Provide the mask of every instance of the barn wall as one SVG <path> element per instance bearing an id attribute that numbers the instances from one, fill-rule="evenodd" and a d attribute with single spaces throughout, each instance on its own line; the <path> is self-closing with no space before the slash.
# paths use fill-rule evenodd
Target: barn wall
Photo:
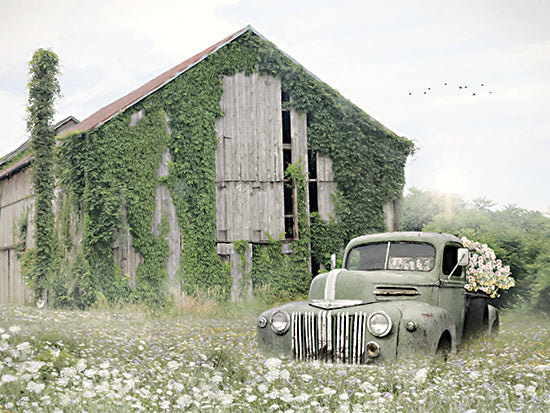
<path id="1" fill-rule="evenodd" d="M 284 182 L 283 149 L 291 149 L 292 164 L 299 161 L 304 164 L 304 172 L 308 171 L 307 117 L 294 111 L 290 112 L 291 132 L 291 142 L 283 145 L 282 134 L 282 118 L 281 85 L 280 80 L 269 76 L 261 76 L 256 73 L 251 76 L 240 73 L 234 76 L 223 78 L 223 95 L 220 104 L 224 112 L 225 116 L 216 122 L 218 145 L 216 152 L 216 182 L 217 238 L 218 242 L 232 242 L 242 240 L 253 242 L 268 242 L 267 233 L 276 238 L 285 231 L 284 214 Z M 327 158 L 317 158 L 319 212 L 323 218 L 327 219 L 333 214 L 333 204 L 330 195 L 335 192 L 335 187 L 331 161 Z"/>
<path id="2" fill-rule="evenodd" d="M 19 258 L 15 249 L 17 243 L 16 234 L 16 226 L 22 217 L 28 213 L 28 221 L 26 243 L 27 247 L 32 247 L 34 227 L 32 220 L 32 210 L 34 201 L 31 195 L 30 169 L 26 168 L 8 177 L 4 177 L 0 181 L 0 278 L 0 304 L 23 304 L 32 300 L 33 296 L 32 290 L 28 288 L 25 281 L 21 275 Z"/>
<path id="3" fill-rule="evenodd" d="M 226 116 L 217 121 L 218 146 L 216 152 L 216 177 L 217 241 L 222 242 L 231 242 L 241 240 L 256 242 L 267 241 L 266 232 L 277 238 L 284 231 L 283 208 L 283 174 L 281 102 L 281 91 L 280 80 L 267 76 L 260 76 L 256 73 L 249 77 L 241 73 L 231 77 L 223 77 L 223 95 L 220 103 Z"/>

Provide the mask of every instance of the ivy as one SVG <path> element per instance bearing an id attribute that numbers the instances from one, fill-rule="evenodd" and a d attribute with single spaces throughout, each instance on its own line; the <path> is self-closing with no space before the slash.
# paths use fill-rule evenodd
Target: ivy
<path id="1" fill-rule="evenodd" d="M 253 245 L 253 267 L 251 273 L 251 277 L 256 290 L 268 285 L 275 294 L 281 298 L 288 294 L 292 297 L 301 296 L 307 293 L 311 279 L 311 273 L 309 269 L 310 257 L 310 227 L 308 221 L 306 202 L 306 177 L 303 171 L 304 163 L 299 162 L 288 166 L 284 176 L 289 180 L 286 184 L 296 187 L 298 214 L 298 235 L 290 244 L 291 255 L 280 254 L 283 246 L 282 235 L 276 241 L 268 234 L 269 241 L 267 245 Z"/>
<path id="2" fill-rule="evenodd" d="M 306 206 L 306 176 L 300 163 L 288 167 L 286 177 L 297 189 L 299 237 L 291 242 L 292 255 L 282 255 L 282 238 L 270 240 L 268 245 L 253 245 L 253 266 L 250 275 L 256 288 L 268 283 L 293 294 L 305 294 L 311 277 L 309 266 L 311 254 L 324 264 L 328 251 L 334 252 L 353 236 L 384 229 L 383 208 L 385 203 L 400 196 L 404 182 L 404 164 L 413 147 L 410 141 L 397 137 L 323 83 L 315 79 L 272 45 L 249 31 L 209 56 L 139 103 L 95 129 L 66 136 L 59 147 L 59 174 L 64 192 L 63 208 L 70 208 L 72 214 L 65 209 L 60 219 L 60 232 L 65 252 L 75 248 L 69 238 L 70 216 L 80 216 L 83 223 L 82 244 L 76 247 L 76 259 L 64 266 L 65 276 L 57 295 L 62 303 L 86 306 L 104 298 L 110 301 L 142 301 L 157 307 L 164 302 L 168 277 L 165 264 L 169 254 L 166 238 L 168 221 L 163 217 L 158 238 L 152 230 L 155 190 L 160 185 L 166 185 L 173 199 L 182 236 L 181 263 L 177 275 L 186 293 L 222 291 L 228 298 L 232 283 L 229 266 L 221 262 L 217 254 L 216 239 L 215 180 L 216 120 L 224 116 L 219 103 L 223 93 L 222 76 L 232 76 L 239 72 L 267 74 L 280 78 L 282 87 L 293 99 L 285 105 L 308 117 L 308 143 L 319 155 L 331 157 L 338 191 L 335 197 L 336 221 L 325 222 L 317 215 L 308 217 Z M 113 247 L 118 233 L 125 228 L 132 234 L 134 248 L 144 259 L 137 269 L 135 288 L 130 288 L 128 278 L 114 263 Z M 169 175 L 159 178 L 155 175 L 162 156 L 167 149 L 171 156 Z M 130 126 L 131 115 L 140 111 L 143 116 L 135 126 Z"/>
<path id="3" fill-rule="evenodd" d="M 56 249 L 57 245 L 54 233 L 54 215 L 52 205 L 54 193 L 54 162 L 55 132 L 53 127 L 54 103 L 61 90 L 57 77 L 59 73 L 59 60 L 56 54 L 49 50 L 39 49 L 34 54 L 29 64 L 29 78 L 28 85 L 29 93 L 27 109 L 28 113 L 27 124 L 27 129 L 30 135 L 31 149 L 34 159 L 32 170 L 32 183 L 35 199 L 34 221 L 35 225 L 35 246 L 32 252 L 27 251 L 27 257 L 22 262 L 22 271 L 35 291 L 36 295 L 42 298 L 46 303 L 49 284 L 49 280 L 56 269 Z"/>
<path id="4" fill-rule="evenodd" d="M 330 157 L 333 162 L 333 170 L 338 191 L 335 201 L 335 213 L 338 223 L 323 226 L 322 231 L 330 231 L 333 238 L 339 238 L 340 249 L 353 237 L 372 232 L 385 231 L 383 207 L 386 203 L 401 197 L 405 181 L 404 169 L 407 158 L 415 150 L 412 142 L 394 134 L 325 84 L 315 79 L 302 67 L 294 63 L 268 42 L 262 42 L 258 50 L 260 73 L 279 77 L 282 83 L 282 87 L 292 98 L 288 105 L 299 113 L 308 115 L 308 145 L 321 156 Z M 314 248 L 327 249 L 318 242 L 322 239 L 314 234 L 317 239 Z M 317 230 L 321 228 L 317 217 Z M 318 254 L 319 249 L 312 252 Z"/>

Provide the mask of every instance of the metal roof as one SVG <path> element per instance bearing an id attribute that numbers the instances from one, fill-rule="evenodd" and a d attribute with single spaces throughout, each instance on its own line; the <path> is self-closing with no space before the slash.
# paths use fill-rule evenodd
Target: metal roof
<path id="1" fill-rule="evenodd" d="M 203 60 L 210 55 L 248 31 L 252 30 L 257 34 L 249 25 L 218 42 L 201 52 L 177 65 L 121 98 L 102 108 L 78 124 L 69 129 L 68 132 L 77 131 L 86 131 L 94 128 L 106 122 L 121 112 L 142 100 Z"/>

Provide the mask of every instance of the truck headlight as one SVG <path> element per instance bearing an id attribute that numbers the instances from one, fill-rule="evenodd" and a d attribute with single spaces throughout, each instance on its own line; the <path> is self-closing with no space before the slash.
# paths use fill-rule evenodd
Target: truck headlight
<path id="1" fill-rule="evenodd" d="M 367 325 L 369 330 L 372 335 L 379 337 L 383 337 L 389 334 L 391 330 L 392 325 L 390 317 L 386 313 L 382 311 L 378 311 L 370 315 L 368 319 Z"/>
<path id="2" fill-rule="evenodd" d="M 290 323 L 290 317 L 288 313 L 281 310 L 277 310 L 271 317 L 271 327 L 274 332 L 278 334 L 283 334 L 289 329 Z"/>

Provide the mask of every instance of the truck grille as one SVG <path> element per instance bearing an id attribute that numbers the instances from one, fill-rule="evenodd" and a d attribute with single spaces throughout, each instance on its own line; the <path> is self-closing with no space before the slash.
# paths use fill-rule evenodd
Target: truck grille
<path id="1" fill-rule="evenodd" d="M 366 313 L 343 313 L 333 314 L 328 311 L 317 312 L 292 313 L 292 351 L 296 360 L 317 360 L 355 364 L 359 364 L 364 360 L 365 348 L 365 336 L 367 317 Z"/>

